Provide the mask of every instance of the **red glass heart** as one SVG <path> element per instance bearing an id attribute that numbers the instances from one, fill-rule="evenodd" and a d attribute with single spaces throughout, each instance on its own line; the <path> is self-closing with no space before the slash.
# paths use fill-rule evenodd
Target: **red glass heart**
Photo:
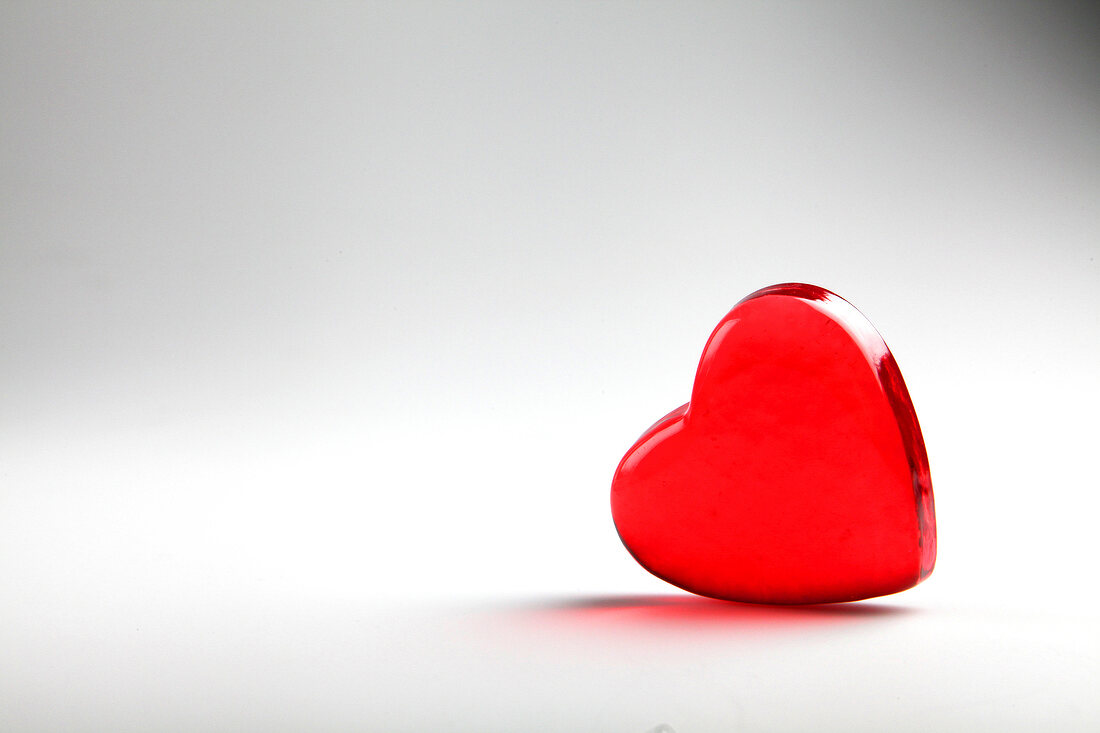
<path id="1" fill-rule="evenodd" d="M 656 576 L 695 594 L 743 602 L 796 604 L 850 601 L 898 592 L 914 586 L 931 573 L 937 550 L 932 488 L 923 437 L 904 381 L 886 344 L 868 320 L 849 303 L 823 287 L 785 283 L 759 290 L 738 303 L 715 328 L 700 359 L 690 402 L 662 418 L 639 439 L 620 462 L 611 487 L 612 515 L 621 539 L 638 562 Z"/>

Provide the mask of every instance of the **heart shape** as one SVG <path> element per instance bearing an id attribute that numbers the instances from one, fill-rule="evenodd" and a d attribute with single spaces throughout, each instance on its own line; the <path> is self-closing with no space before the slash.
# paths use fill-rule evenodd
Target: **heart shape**
<path id="1" fill-rule="evenodd" d="M 932 488 L 923 438 L 905 383 L 884 340 L 862 314 L 836 294 L 816 286 L 791 283 L 762 288 L 737 304 L 714 329 L 700 360 L 690 402 L 660 419 L 626 452 L 614 476 L 611 494 L 612 516 L 623 543 L 640 564 L 655 575 L 694 594 L 754 603 L 799 604 L 850 601 L 898 592 L 914 586 L 931 573 L 937 550 Z"/>

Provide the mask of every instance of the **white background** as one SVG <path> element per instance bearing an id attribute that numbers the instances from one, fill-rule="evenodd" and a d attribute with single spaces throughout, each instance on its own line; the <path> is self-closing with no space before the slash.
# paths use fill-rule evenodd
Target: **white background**
<path id="1" fill-rule="evenodd" d="M 1094 11 L 1067 3 L 404 4 L 7 3 L 0 6 L 0 723 L 3 731 L 607 731 L 948 730 L 1095 730 L 1100 724 L 1096 562 L 1100 195 L 1100 60 Z M 939 565 L 929 581 L 899 596 L 830 608 L 772 609 L 693 599 L 645 573 L 621 547 L 610 520 L 607 491 L 616 462 L 646 425 L 687 399 L 697 358 L 712 327 L 741 296 L 785 280 L 818 283 L 853 301 L 885 335 L 905 375 L 928 442 L 940 532 Z"/>

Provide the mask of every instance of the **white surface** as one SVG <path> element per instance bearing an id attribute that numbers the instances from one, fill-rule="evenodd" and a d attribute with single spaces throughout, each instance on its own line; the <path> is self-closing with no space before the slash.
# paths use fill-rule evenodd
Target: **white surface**
<path id="1" fill-rule="evenodd" d="M 5 679 L 7 730 L 608 730 L 647 731 L 663 723 L 679 731 L 740 730 L 958 730 L 1021 731 L 1045 729 L 1053 719 L 1061 729 L 1084 730 L 1095 728 L 1096 620 L 1068 613 L 1029 613 L 1008 606 L 975 611 L 931 607 L 916 597 L 837 608 L 784 610 L 737 606 L 681 596 L 632 596 L 625 599 L 576 598 L 384 609 L 281 598 L 246 605 L 133 607 L 123 603 L 106 623 L 67 622 L 68 634 L 28 633 L 4 644 L 22 667 L 16 679 Z M 56 628 L 56 616 L 34 624 Z"/>
<path id="2" fill-rule="evenodd" d="M 682 733 L 717 730 L 1095 730 L 1100 724 L 1095 526 L 1099 347 L 1100 107 L 1093 11 L 1064 5 L 623 5 L 7 4 L 0 17 L 0 731 L 447 730 L 648 731 L 663 723 Z M 647 424 L 687 399 L 697 357 L 713 325 L 737 299 L 765 284 L 808 280 L 846 296 L 881 329 L 908 382 L 928 443 L 940 530 L 939 565 L 927 583 L 896 597 L 829 609 L 761 609 L 690 599 L 644 573 L 621 548 L 610 521 L 607 486 L 619 457 Z"/>

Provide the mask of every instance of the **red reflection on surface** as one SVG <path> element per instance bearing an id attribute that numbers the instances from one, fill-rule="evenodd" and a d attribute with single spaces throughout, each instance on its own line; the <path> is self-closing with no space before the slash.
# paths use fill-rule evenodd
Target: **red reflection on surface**
<path id="1" fill-rule="evenodd" d="M 589 597 L 545 601 L 527 606 L 528 613 L 540 612 L 546 619 L 553 617 L 559 621 L 597 629 L 602 619 L 622 629 L 633 625 L 653 631 L 660 629 L 682 632 L 693 628 L 738 629 L 804 629 L 816 626 L 905 616 L 912 613 L 913 609 L 877 603 L 859 604 L 833 604 L 782 606 L 724 602 L 694 595 L 644 595 Z"/>
<path id="2" fill-rule="evenodd" d="M 915 618 L 922 613 L 921 609 L 878 602 L 801 605 L 774 605 L 735 603 L 682 593 L 662 595 L 631 595 L 543 597 L 491 607 L 469 617 L 475 624 L 476 634 L 500 641 L 510 648 L 525 644 L 559 651 L 564 648 L 575 649 L 581 657 L 605 658 L 611 649 L 661 651 L 670 643 L 678 654 L 693 655 L 702 648 L 733 653 L 757 642 L 767 644 L 775 640 L 825 638 L 848 629 L 866 630 Z"/>
<path id="3" fill-rule="evenodd" d="M 623 457 L 614 477 L 611 495 L 613 519 L 625 546 L 644 568 L 673 584 L 703 596 L 758 603 L 806 604 L 856 600 L 893 593 L 912 587 L 930 573 L 935 561 L 935 517 L 927 458 L 919 425 L 901 374 L 880 335 L 853 306 L 827 290 L 812 285 L 788 284 L 761 289 L 740 302 L 715 328 L 700 361 L 690 402 L 656 422 Z"/>

